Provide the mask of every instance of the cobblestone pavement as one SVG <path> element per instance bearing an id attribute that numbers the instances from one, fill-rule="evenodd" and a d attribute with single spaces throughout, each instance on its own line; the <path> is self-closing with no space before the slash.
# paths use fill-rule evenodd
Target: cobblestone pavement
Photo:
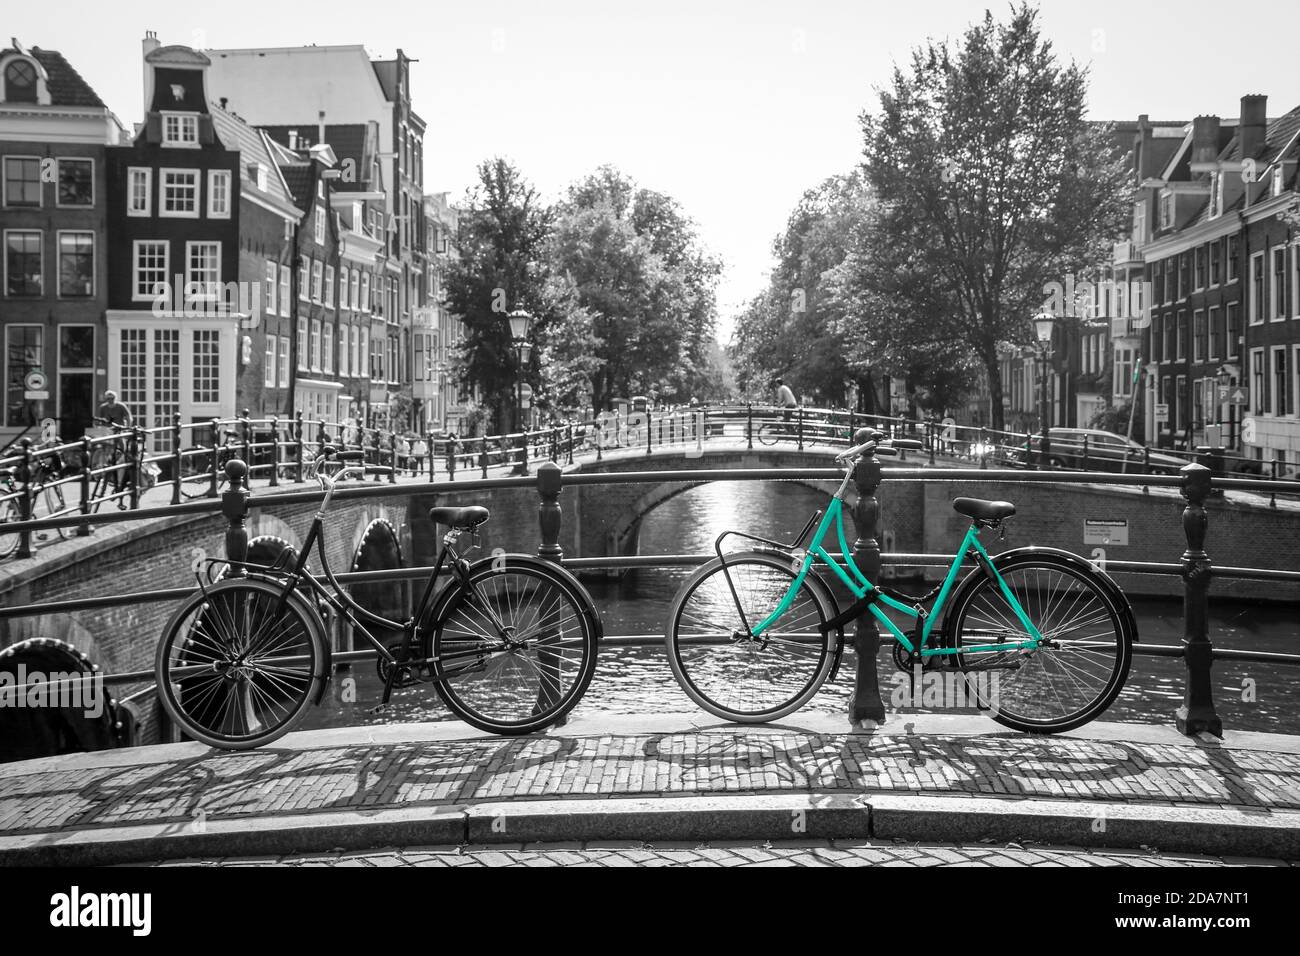
<path id="1" fill-rule="evenodd" d="M 374 742 L 364 728 L 354 732 L 357 743 L 236 753 L 164 748 L 157 762 L 114 766 L 31 763 L 0 768 L 0 833 L 13 835 L 57 830 L 190 821 L 200 814 L 210 820 L 347 810 L 424 807 L 529 798 L 725 795 L 764 793 L 883 793 L 1023 797 L 1164 805 L 1292 810 L 1300 808 L 1300 755 L 1201 743 L 1165 744 L 1024 736 L 959 736 L 899 733 L 867 736 L 789 730 L 738 733 L 729 730 L 594 736 L 564 736 L 562 730 L 543 737 Z"/>
<path id="2" fill-rule="evenodd" d="M 899 844 L 868 841 L 822 841 L 756 842 L 751 841 L 698 844 L 668 843 L 594 843 L 390 848 L 360 852 L 307 854 L 280 858 L 258 857 L 178 860 L 142 865 L 399 867 L 404 866 L 727 866 L 850 866 L 877 865 L 915 867 L 949 865 L 989 867 L 1008 866 L 1135 867 L 1223 867 L 1253 865 L 1294 866 L 1285 861 L 1249 858 L 1225 858 L 1179 854 L 1164 854 L 1011 844 L 1003 846 L 963 846 L 948 844 Z"/>

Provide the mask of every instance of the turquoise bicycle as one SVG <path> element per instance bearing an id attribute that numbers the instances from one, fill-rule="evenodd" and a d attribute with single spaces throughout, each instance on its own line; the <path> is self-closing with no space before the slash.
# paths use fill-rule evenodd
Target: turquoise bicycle
<path id="1" fill-rule="evenodd" d="M 1122 690 L 1138 631 L 1131 607 L 1114 580 L 1080 556 L 1054 549 L 1028 547 L 991 556 L 979 539 L 982 529 L 996 529 L 1016 512 L 1012 503 L 957 497 L 952 506 L 972 522 L 942 582 L 926 596 L 910 597 L 873 584 L 853 561 L 843 525 L 844 502 L 858 458 L 874 453 L 888 455 L 921 443 L 874 434 L 871 439 L 838 455 L 846 476 L 825 510 L 814 515 L 791 545 L 733 531 L 724 532 L 715 543 L 716 554 L 680 587 L 669 612 L 665 638 L 671 667 L 684 692 L 704 710 L 729 721 L 755 723 L 777 719 L 800 709 L 837 670 L 844 647 L 844 626 L 869 611 L 894 641 L 894 663 L 908 674 L 937 669 L 961 673 L 978 707 L 1004 725 L 1027 733 L 1063 733 L 1099 716 Z M 842 611 L 829 584 L 813 570 L 820 563 L 854 598 Z M 751 550 L 723 553 L 723 540 L 735 536 L 758 544 Z M 889 617 L 890 612 L 913 622 L 906 632 Z M 971 675 L 996 671 L 997 680 L 973 679 Z M 969 557 L 975 567 L 963 577 L 961 572 Z M 833 535 L 838 556 L 826 548 Z M 807 548 L 799 544 L 816 527 Z"/>

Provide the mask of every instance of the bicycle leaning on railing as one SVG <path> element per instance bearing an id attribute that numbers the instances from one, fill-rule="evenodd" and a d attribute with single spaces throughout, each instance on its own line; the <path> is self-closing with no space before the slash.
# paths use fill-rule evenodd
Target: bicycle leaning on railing
<path id="1" fill-rule="evenodd" d="M 67 506 L 62 488 L 58 483 L 63 469 L 62 458 L 47 446 L 33 446 L 31 457 L 30 474 L 32 518 L 60 517 L 74 510 Z M 8 558 L 18 551 L 21 541 L 21 534 L 3 531 L 3 524 L 22 520 L 22 508 L 17 497 L 26 492 L 21 469 L 0 468 L 0 494 L 4 499 L 0 504 L 0 559 Z M 34 533 L 33 539 L 41 542 L 62 539 L 68 534 L 63 528 Z"/>
<path id="2" fill-rule="evenodd" d="M 247 749 L 269 743 L 290 730 L 313 702 L 319 704 L 331 674 L 329 642 L 318 604 L 329 605 L 375 648 L 385 685 L 381 707 L 387 704 L 393 690 L 431 681 L 453 714 L 484 731 L 508 735 L 536 732 L 560 720 L 582 698 L 594 671 L 602 625 L 592 599 L 576 578 L 556 564 L 527 554 L 497 554 L 472 563 L 463 556 L 477 545 L 476 529 L 490 518 L 487 508 L 434 507 L 429 514 L 435 523 L 447 526 L 442 548 L 413 616 L 404 622 L 387 619 L 358 605 L 337 580 L 328 563 L 321 529 L 338 481 L 366 474 L 366 466 L 344 464 L 362 459 L 363 452 L 339 452 L 328 446 L 309 469 L 325 494 L 298 555 L 287 549 L 270 567 L 210 558 L 198 575 L 200 589 L 177 609 L 166 626 L 156 654 L 156 682 L 167 715 L 191 738 L 221 749 Z M 401 644 L 390 650 L 370 628 L 402 632 Z M 308 570 L 307 563 L 315 544 L 322 577 Z M 205 580 L 221 564 L 231 572 L 214 583 Z M 439 589 L 434 587 L 445 564 L 452 579 Z M 456 546 L 463 535 L 471 535 L 470 547 L 461 552 Z"/>
<path id="3" fill-rule="evenodd" d="M 997 528 L 1016 511 L 1012 503 L 957 497 L 953 508 L 973 521 L 941 584 L 928 595 L 914 598 L 871 583 L 852 558 L 843 527 L 843 503 L 859 457 L 921 447 L 918 441 L 887 438 L 877 431 L 870 440 L 837 455 L 847 474 L 825 510 L 814 515 L 791 545 L 731 530 L 715 541 L 717 556 L 699 568 L 680 588 L 667 615 L 666 645 L 673 673 L 688 696 L 707 711 L 732 722 L 765 722 L 790 714 L 810 700 L 828 677 L 835 678 L 844 644 L 843 626 L 869 611 L 894 640 L 894 663 L 908 674 L 937 669 L 963 673 L 972 699 L 1002 725 L 1030 733 L 1063 732 L 1099 716 L 1120 692 L 1128 672 L 1137 631 L 1132 608 L 1115 582 L 1082 557 L 1052 548 L 1018 548 L 991 557 L 979 540 L 982 528 Z M 842 612 L 829 586 L 811 571 L 820 560 L 856 599 Z M 760 545 L 751 551 L 723 553 L 722 542 L 732 535 Z M 892 622 L 886 610 L 915 620 L 907 634 Z M 970 680 L 971 673 L 997 671 L 998 680 Z M 843 564 L 825 546 L 833 531 Z M 958 581 L 964 561 L 974 560 L 975 569 Z M 798 546 L 816 526 L 806 550 Z"/>

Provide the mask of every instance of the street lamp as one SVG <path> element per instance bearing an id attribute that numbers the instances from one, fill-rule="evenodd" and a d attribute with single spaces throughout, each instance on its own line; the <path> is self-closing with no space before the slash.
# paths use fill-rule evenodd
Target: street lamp
<path id="1" fill-rule="evenodd" d="M 507 316 L 516 360 L 516 424 L 523 432 L 521 440 L 521 459 L 512 471 L 514 475 L 528 475 L 527 450 L 527 428 L 523 421 L 524 401 L 524 370 L 531 356 L 532 345 L 528 338 L 528 334 L 533 317 L 526 310 L 514 310 Z"/>
<path id="2" fill-rule="evenodd" d="M 1036 315 L 1032 320 L 1037 340 L 1041 371 L 1040 382 L 1041 405 L 1040 418 L 1042 436 L 1040 445 L 1039 469 L 1049 467 L 1051 450 L 1050 439 L 1050 419 L 1047 386 L 1049 361 L 1052 356 L 1052 338 L 1056 320 L 1055 316 L 1045 311 Z"/>
<path id="3" fill-rule="evenodd" d="M 1216 371 L 1217 384 L 1226 389 L 1230 389 L 1237 384 L 1240 368 L 1233 364 L 1223 364 Z M 1231 450 L 1235 452 L 1236 438 L 1236 406 L 1229 396 L 1228 409 L 1228 431 L 1224 444 Z"/>

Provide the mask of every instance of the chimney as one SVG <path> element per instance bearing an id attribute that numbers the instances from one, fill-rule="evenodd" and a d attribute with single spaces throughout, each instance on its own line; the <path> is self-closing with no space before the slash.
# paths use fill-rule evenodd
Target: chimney
<path id="1" fill-rule="evenodd" d="M 1240 138 L 1242 158 L 1258 158 L 1265 144 L 1267 95 L 1253 94 L 1241 97 L 1240 118 Z"/>
<path id="2" fill-rule="evenodd" d="M 144 110 L 147 115 L 152 108 L 153 94 L 153 69 L 147 62 L 147 56 L 162 46 L 155 32 L 151 30 L 146 32 L 145 36 L 142 41 L 142 60 L 144 81 L 143 85 L 144 95 Z"/>
<path id="3" fill-rule="evenodd" d="M 1191 163 L 1195 164 L 1213 162 L 1219 153 L 1219 140 L 1220 120 L 1219 116 L 1196 116 L 1193 123 Z"/>
<path id="4" fill-rule="evenodd" d="M 220 97 L 219 100 L 219 105 L 223 111 L 227 110 L 228 98 L 226 97 Z"/>
<path id="5" fill-rule="evenodd" d="M 324 110 L 320 110 L 318 116 L 318 135 L 317 144 L 326 144 L 325 119 L 326 114 Z"/>
<path id="6" fill-rule="evenodd" d="M 288 131 L 288 148 L 292 151 L 297 151 L 298 147 L 298 131 L 295 129 Z"/>

